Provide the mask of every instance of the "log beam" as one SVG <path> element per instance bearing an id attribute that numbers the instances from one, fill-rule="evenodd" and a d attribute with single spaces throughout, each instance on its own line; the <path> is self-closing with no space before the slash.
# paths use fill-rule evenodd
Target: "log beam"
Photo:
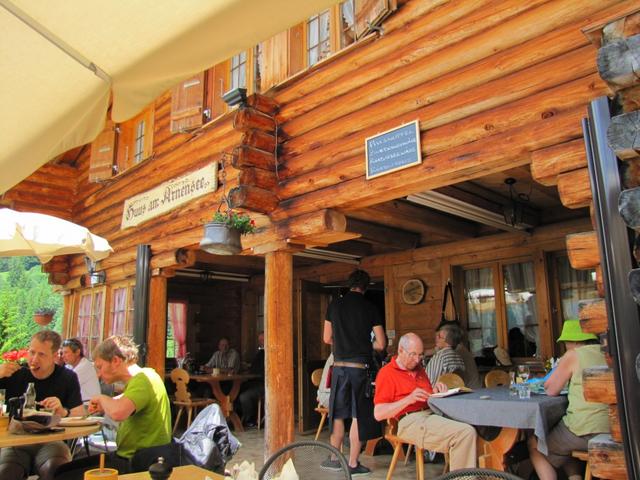
<path id="1" fill-rule="evenodd" d="M 276 126 L 275 120 L 270 116 L 259 111 L 253 108 L 239 108 L 234 117 L 233 124 L 234 129 L 245 132 L 254 129 L 260 130 L 271 134 L 275 132 Z"/>
<path id="2" fill-rule="evenodd" d="M 593 231 L 567 235 L 566 240 L 567 250 L 570 263 L 573 268 L 578 270 L 595 268 L 600 262 L 598 243 L 596 232 Z"/>
<path id="3" fill-rule="evenodd" d="M 587 167 L 587 163 L 584 143 L 584 139 L 578 139 L 531 152 L 531 173 L 533 178 L 539 183 L 546 186 L 552 186 L 557 184 L 558 180 L 558 175 L 574 170 Z"/>
<path id="4" fill-rule="evenodd" d="M 229 193 L 229 204 L 231 208 L 242 208 L 261 213 L 268 214 L 277 208 L 279 201 L 278 197 L 271 191 L 249 185 L 242 185 L 232 189 Z"/>
<path id="5" fill-rule="evenodd" d="M 598 70 L 602 78 L 615 90 L 627 88 L 640 83 L 640 35 L 635 35 L 628 38 L 615 40 L 608 43 L 598 50 L 597 61 Z"/>
<path id="6" fill-rule="evenodd" d="M 583 370 L 583 388 L 585 401 L 603 403 L 610 405 L 617 403 L 616 393 L 613 370 L 605 366 L 600 367 L 591 367 Z"/>
<path id="7" fill-rule="evenodd" d="M 418 234 L 397 229 L 378 224 L 363 221 L 348 217 L 347 222 L 346 231 L 358 234 L 359 240 L 367 243 L 387 246 L 400 250 L 414 249 L 418 246 L 420 238 Z"/>
<path id="8" fill-rule="evenodd" d="M 264 170 L 275 171 L 276 167 L 276 159 L 274 153 L 244 145 L 240 145 L 234 149 L 232 160 L 232 166 L 237 169 L 242 169 L 248 167 L 256 167 Z"/>
<path id="9" fill-rule="evenodd" d="M 151 259 L 151 269 L 171 267 L 173 266 L 186 267 L 194 265 L 196 261 L 196 255 L 195 251 L 181 248 L 179 249 L 163 252 L 157 255 L 154 255 Z"/>
<path id="10" fill-rule="evenodd" d="M 249 96 L 246 103 L 248 107 L 249 106 L 262 113 L 272 116 L 278 111 L 279 107 L 276 101 L 271 97 L 269 97 L 256 93 Z"/>
<path id="11" fill-rule="evenodd" d="M 608 329 L 608 318 L 606 308 L 606 304 L 604 300 L 601 300 L 587 305 L 582 308 L 579 313 L 581 329 L 586 333 L 592 333 L 598 335 L 607 331 Z"/>
<path id="12" fill-rule="evenodd" d="M 274 136 L 260 130 L 252 129 L 246 131 L 243 135 L 241 140 L 241 144 L 260 149 L 265 151 L 274 152 L 277 144 Z"/>
<path id="13" fill-rule="evenodd" d="M 293 336 L 293 264 L 291 252 L 273 252 L 266 255 L 265 264 L 265 387 L 266 410 L 265 445 L 264 455 L 266 460 L 276 451 L 294 441 L 294 362 L 293 353 L 294 349 Z"/>
<path id="14" fill-rule="evenodd" d="M 634 159 L 640 156 L 640 119 L 640 111 L 634 111 L 613 117 L 607 131 L 607 137 L 608 143 L 618 157 L 624 160 Z"/>
<path id="15" fill-rule="evenodd" d="M 609 416 L 610 432 L 612 439 L 616 442 L 622 442 L 623 440 L 620 421 L 618 411 L 618 405 L 609 405 Z"/>
<path id="16" fill-rule="evenodd" d="M 238 185 L 249 185 L 270 191 L 275 191 L 277 184 L 277 179 L 274 172 L 252 167 L 246 167 L 241 170 L 238 175 Z"/>
<path id="17" fill-rule="evenodd" d="M 589 174 L 587 167 L 558 175 L 558 192 L 562 203 L 565 207 L 575 209 L 589 206 L 592 200 L 592 195 Z"/>
<path id="18" fill-rule="evenodd" d="M 610 435 L 604 434 L 600 434 L 589 440 L 588 448 L 589 452 L 589 463 L 592 475 L 598 478 L 616 480 L 627 480 L 627 476 L 623 445 L 622 443 L 614 442 Z"/>

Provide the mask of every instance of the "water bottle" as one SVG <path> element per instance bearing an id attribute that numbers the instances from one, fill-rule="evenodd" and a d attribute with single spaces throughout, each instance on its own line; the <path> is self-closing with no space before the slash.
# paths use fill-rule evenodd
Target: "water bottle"
<path id="1" fill-rule="evenodd" d="M 24 396 L 25 400 L 24 401 L 23 410 L 26 414 L 27 409 L 36 410 L 36 393 L 35 386 L 33 382 L 29 382 L 26 390 Z"/>

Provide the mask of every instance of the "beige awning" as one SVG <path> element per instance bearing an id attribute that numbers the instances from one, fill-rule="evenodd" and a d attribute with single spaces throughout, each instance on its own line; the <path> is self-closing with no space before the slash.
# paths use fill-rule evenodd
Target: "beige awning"
<path id="1" fill-rule="evenodd" d="M 338 0 L 0 0 L 0 78 L 0 103 L 2 110 L 0 125 L 0 194 L 25 178 L 53 157 L 69 149 L 92 141 L 102 129 L 110 93 L 113 92 L 112 119 L 117 122 L 129 119 L 165 91 L 180 81 L 264 40 L 332 4 Z"/>

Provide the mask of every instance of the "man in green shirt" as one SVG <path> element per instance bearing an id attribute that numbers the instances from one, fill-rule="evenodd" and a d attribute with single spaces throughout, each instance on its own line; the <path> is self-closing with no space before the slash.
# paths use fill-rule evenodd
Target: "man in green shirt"
<path id="1" fill-rule="evenodd" d="M 126 385 L 122 394 L 116 397 L 110 397 L 106 395 L 97 395 L 90 400 L 89 413 L 105 413 L 120 424 L 116 432 L 117 456 L 130 460 L 136 451 L 140 449 L 168 444 L 171 440 L 171 420 L 170 405 L 163 380 L 152 368 L 140 368 L 136 363 L 138 359 L 138 349 L 130 338 L 122 336 L 112 336 L 97 346 L 93 352 L 94 365 L 101 380 L 109 384 L 121 382 Z"/>

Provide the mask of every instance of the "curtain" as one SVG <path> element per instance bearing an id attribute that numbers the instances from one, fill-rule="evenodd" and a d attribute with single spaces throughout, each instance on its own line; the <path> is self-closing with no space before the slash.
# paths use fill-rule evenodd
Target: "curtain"
<path id="1" fill-rule="evenodd" d="M 176 346 L 176 350 L 175 354 L 176 358 L 183 358 L 186 354 L 186 330 L 187 310 L 187 306 L 186 302 L 169 302 L 168 309 L 169 320 L 170 320 L 172 326 L 174 339 Z"/>
<path id="2" fill-rule="evenodd" d="M 475 355 L 480 355 L 483 348 L 497 345 L 496 307 L 495 306 L 495 293 L 493 285 L 493 270 L 490 268 L 478 268 L 464 271 L 464 280 L 466 296 L 468 319 L 470 350 Z"/>
<path id="3" fill-rule="evenodd" d="M 110 330 L 111 335 L 123 335 L 127 333 L 125 330 L 126 326 L 126 313 L 127 287 L 114 289 L 113 298 L 112 317 L 111 332 Z"/>
<path id="4" fill-rule="evenodd" d="M 594 279 L 595 274 L 594 270 L 576 270 L 572 268 L 566 256 L 557 257 L 557 269 L 560 282 L 560 292 L 562 307 L 563 320 L 578 318 L 579 309 L 584 305 L 599 299 Z"/>
<path id="5" fill-rule="evenodd" d="M 89 342 L 89 350 L 85 352 L 87 357 L 91 359 L 93 350 L 98 344 L 100 340 L 101 330 L 103 319 L 103 304 L 104 296 L 102 291 L 95 293 L 92 307 L 91 324 L 91 334 Z"/>
<path id="6" fill-rule="evenodd" d="M 78 336 L 83 346 L 84 351 L 88 352 L 88 339 L 90 331 L 91 311 L 91 294 L 80 296 L 80 301 L 78 317 Z"/>

